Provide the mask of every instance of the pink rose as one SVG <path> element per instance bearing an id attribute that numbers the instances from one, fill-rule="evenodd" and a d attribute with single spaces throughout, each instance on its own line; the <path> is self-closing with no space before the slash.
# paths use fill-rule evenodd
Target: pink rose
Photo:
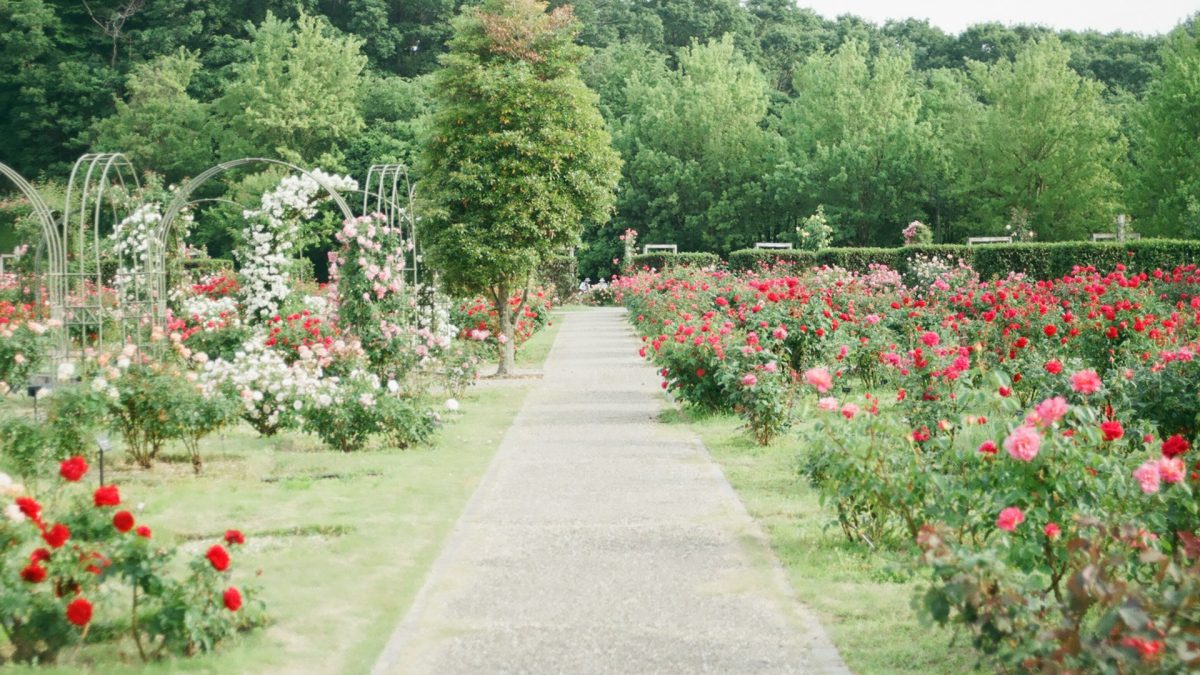
<path id="1" fill-rule="evenodd" d="M 832 387 L 833 382 L 832 377 L 826 369 L 822 368 L 813 368 L 806 371 L 804 375 L 806 382 L 822 393 L 828 392 Z"/>
<path id="2" fill-rule="evenodd" d="M 1065 415 L 1069 407 L 1065 399 L 1059 396 L 1044 400 L 1038 404 L 1033 412 L 1026 419 L 1027 423 L 1037 424 L 1043 426 L 1050 426 L 1061 420 Z"/>
<path id="3" fill-rule="evenodd" d="M 748 373 L 741 378 L 741 384 L 746 387 L 754 387 L 757 383 L 757 377 L 752 373 Z"/>
<path id="4" fill-rule="evenodd" d="M 839 404 L 836 398 L 830 397 L 825 397 L 818 400 L 818 408 L 822 410 L 831 412 L 839 410 Z"/>
<path id="5" fill-rule="evenodd" d="M 1153 494 L 1158 492 L 1160 487 L 1160 472 L 1156 461 L 1147 461 L 1134 471 L 1132 475 L 1138 482 L 1142 490 L 1146 494 Z"/>
<path id="6" fill-rule="evenodd" d="M 1163 457 L 1158 460 L 1157 467 L 1161 481 L 1168 483 L 1177 483 L 1183 480 L 1186 474 L 1186 467 L 1183 461 L 1177 457 L 1169 458 Z"/>
<path id="7" fill-rule="evenodd" d="M 848 402 L 841 407 L 841 414 L 848 420 L 852 419 L 860 412 L 860 408 L 855 404 Z"/>
<path id="8" fill-rule="evenodd" d="M 1007 507 L 1000 512 L 996 522 L 997 527 L 1008 532 L 1013 532 L 1019 524 L 1023 522 L 1025 518 L 1021 509 L 1017 507 Z"/>
<path id="9" fill-rule="evenodd" d="M 1101 380 L 1099 375 L 1093 370 L 1084 370 L 1076 372 L 1071 375 L 1071 380 L 1074 391 L 1081 394 L 1088 395 L 1096 393 L 1101 388 Z"/>
<path id="10" fill-rule="evenodd" d="M 1040 432 L 1033 426 L 1026 424 L 1016 428 L 1004 441 L 1004 446 L 1009 455 L 1021 461 L 1032 461 L 1039 453 L 1042 440 Z"/>

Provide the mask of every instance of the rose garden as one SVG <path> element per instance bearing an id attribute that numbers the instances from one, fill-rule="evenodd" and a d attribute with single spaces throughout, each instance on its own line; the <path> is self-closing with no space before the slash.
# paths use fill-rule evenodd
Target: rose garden
<path id="1" fill-rule="evenodd" d="M 70 160 L 38 165 L 0 155 L 0 340 L 0 669 L 22 672 L 1188 672 L 1200 668 L 1200 264 L 1193 169 L 1155 159 L 1154 105 L 1200 99 L 1174 91 L 1166 73 L 1200 73 L 1195 21 L 1163 42 L 1143 112 L 1071 137 L 1093 149 L 1071 155 L 1080 166 L 1131 138 L 1137 171 L 1179 170 L 1170 194 L 1145 192 L 1145 176 L 1080 168 L 1077 205 L 1046 186 L 986 202 L 1002 189 L 970 184 L 967 144 L 960 164 L 914 151 L 879 171 L 892 183 L 877 186 L 847 146 L 895 148 L 887 133 L 789 158 L 800 131 L 764 141 L 804 112 L 768 109 L 765 81 L 728 38 L 690 41 L 660 63 L 632 36 L 590 52 L 587 21 L 617 10 L 521 0 L 487 0 L 441 17 L 436 70 L 400 84 L 366 79 L 345 90 L 386 108 L 420 86 L 420 109 L 404 122 L 345 123 L 336 91 L 365 68 L 364 43 L 301 11 L 294 23 L 266 12 L 218 99 L 193 101 L 201 58 L 183 48 L 129 72 L 129 96 Z M 777 96 L 803 88 L 845 103 L 821 73 L 863 71 L 852 90 L 869 95 L 896 64 L 849 39 L 790 70 Z M 1002 104 L 984 78 L 1023 80 L 1021 67 L 1068 70 L 1064 48 L 1046 38 L 1004 62 L 966 67 L 993 122 Z M 661 124 L 695 100 L 716 103 L 700 146 Z M 120 55 L 121 31 L 144 7 L 132 2 L 91 18 Z M 897 205 L 915 164 L 939 165 L 920 207 Z M 1071 101 L 1120 106 L 1071 73 Z M 41 14 L 0 3 L 0 16 L 28 29 Z M 775 162 L 736 174 L 730 148 Z M 299 89 L 265 103 L 254 92 L 292 78 Z M 945 69 L 929 76 L 925 99 L 946 93 Z M 1108 194 L 1118 178 L 1140 185 L 1125 202 Z M 966 99 L 949 96 L 934 111 L 966 115 Z M 740 137 L 729 115 L 762 108 Z M 954 134 L 922 117 L 927 142 Z M 833 194 L 847 180 L 862 180 L 853 200 Z M 1038 182 L 1071 172 L 1039 168 Z"/>

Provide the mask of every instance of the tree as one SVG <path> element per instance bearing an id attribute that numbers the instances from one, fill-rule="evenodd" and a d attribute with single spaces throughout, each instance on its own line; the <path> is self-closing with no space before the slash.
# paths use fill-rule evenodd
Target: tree
<path id="1" fill-rule="evenodd" d="M 778 136 L 763 128 L 767 113 L 769 87 L 759 70 L 736 49 L 730 36 L 703 44 L 696 43 L 677 54 L 679 69 L 664 72 L 649 68 L 631 74 L 625 92 L 627 111 L 615 125 L 614 141 L 625 159 L 624 182 L 619 196 L 617 230 L 632 226 L 646 243 L 677 243 L 681 250 L 708 250 L 722 252 L 751 244 L 758 237 L 777 229 L 765 207 L 765 176 L 781 150 Z"/>
<path id="2" fill-rule="evenodd" d="M 247 45 L 245 59 L 234 65 L 234 79 L 214 106 L 227 124 L 220 149 L 224 157 L 255 156 L 275 157 L 303 164 L 315 163 L 336 168 L 341 164 L 340 146 L 365 126 L 357 103 L 366 59 L 360 52 L 362 41 L 336 34 L 324 19 L 302 14 L 296 23 L 278 19 L 269 11 L 262 24 L 252 30 L 252 41 Z"/>
<path id="3" fill-rule="evenodd" d="M 923 207 L 927 197 L 931 136 L 929 127 L 920 118 L 921 98 L 908 53 L 885 49 L 871 59 L 866 44 L 853 39 L 831 54 L 812 55 L 795 76 L 796 99 L 784 110 L 779 127 L 790 148 L 791 179 L 782 182 L 794 186 L 796 213 L 809 214 L 822 204 L 839 239 L 861 245 L 896 244 L 903 224 L 924 216 Z"/>
<path id="4" fill-rule="evenodd" d="M 1136 178 L 1131 195 L 1134 215 L 1144 220 L 1147 230 L 1166 235 L 1200 237 L 1200 17 L 1190 25 L 1178 28 L 1171 34 L 1162 51 L 1162 64 L 1147 92 L 1143 108 L 1137 118 L 1138 128 L 1134 153 Z"/>
<path id="5" fill-rule="evenodd" d="M 161 57 L 135 68 L 128 81 L 129 101 L 117 100 L 115 115 L 95 123 L 93 148 L 100 151 L 124 152 L 140 167 L 154 170 L 170 181 L 177 181 L 186 176 L 193 176 L 214 163 L 215 149 L 207 106 L 191 97 L 188 87 L 201 64 L 196 54 L 181 49 L 178 53 Z"/>
<path id="6" fill-rule="evenodd" d="M 1068 64 L 1070 54 L 1055 37 L 1032 41 L 1011 60 L 1003 59 L 991 64 L 969 62 L 968 83 L 978 102 L 966 111 L 949 132 L 956 134 L 956 160 L 962 170 L 958 193 L 969 202 L 966 217 L 982 233 L 999 233 L 1014 213 L 1028 213 L 1029 223 L 1040 238 L 1067 239 L 1109 229 L 1118 207 L 1116 169 L 1125 158 L 1125 141 L 1117 132 L 1118 123 L 1102 99 L 1103 84 L 1079 76 Z"/>
<path id="7" fill-rule="evenodd" d="M 536 0 L 486 0 L 480 6 L 465 8 L 453 21 L 454 36 L 435 76 L 434 95 L 438 106 L 424 150 L 418 190 L 430 207 L 424 229 L 429 261 L 453 292 L 488 294 L 499 311 L 504 347 L 498 375 L 510 373 L 514 366 L 514 314 L 522 309 L 530 277 L 540 263 L 577 245 L 584 224 L 605 222 L 610 216 L 621 164 L 596 105 L 596 96 L 582 83 L 577 70 L 586 50 L 573 42 L 580 28 L 569 6 L 546 12 L 547 4 Z M 521 299 L 517 306 L 509 301 L 516 293 Z"/>

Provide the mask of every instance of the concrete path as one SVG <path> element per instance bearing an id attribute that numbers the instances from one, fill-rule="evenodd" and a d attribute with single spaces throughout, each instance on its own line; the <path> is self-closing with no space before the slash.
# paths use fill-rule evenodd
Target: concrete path
<path id="1" fill-rule="evenodd" d="M 848 672 L 820 627 L 794 597 L 782 571 L 759 530 L 705 449 L 689 434 L 656 421 L 664 403 L 656 373 L 636 356 L 637 342 L 621 309 L 592 309 L 565 314 L 542 381 L 535 384 L 409 612 L 378 661 L 373 673 L 827 673 Z"/>

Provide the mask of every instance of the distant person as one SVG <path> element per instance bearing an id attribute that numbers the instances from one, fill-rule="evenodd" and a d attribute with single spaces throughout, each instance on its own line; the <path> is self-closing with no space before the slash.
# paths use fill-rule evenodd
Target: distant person
<path id="1" fill-rule="evenodd" d="M 579 292 L 584 293 L 590 291 L 591 287 L 590 281 L 590 277 L 584 279 L 579 286 Z"/>
<path id="2" fill-rule="evenodd" d="M 601 278 L 594 287 L 597 290 L 607 290 L 608 286 L 605 279 Z"/>

